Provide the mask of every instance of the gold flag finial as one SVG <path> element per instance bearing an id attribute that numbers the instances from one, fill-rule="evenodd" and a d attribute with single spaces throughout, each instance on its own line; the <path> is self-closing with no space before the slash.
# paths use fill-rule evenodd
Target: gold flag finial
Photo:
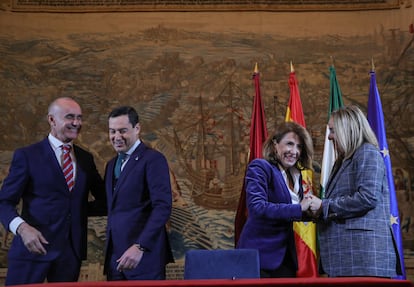
<path id="1" fill-rule="evenodd" d="M 331 64 L 334 68 L 335 60 L 333 56 L 332 56 L 330 56 L 331 60 Z"/>
<path id="2" fill-rule="evenodd" d="M 371 59 L 371 69 L 374 73 L 375 70 L 375 67 L 373 57 Z"/>
<path id="3" fill-rule="evenodd" d="M 258 65 L 256 61 L 254 69 L 254 73 L 258 73 L 259 72 L 258 67 Z"/>
<path id="4" fill-rule="evenodd" d="M 290 70 L 292 74 L 294 72 L 294 68 L 291 60 L 290 63 Z"/>

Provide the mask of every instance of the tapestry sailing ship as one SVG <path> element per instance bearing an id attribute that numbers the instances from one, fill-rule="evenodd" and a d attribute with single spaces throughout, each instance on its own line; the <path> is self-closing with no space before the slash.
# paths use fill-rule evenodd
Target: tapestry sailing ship
<path id="1" fill-rule="evenodd" d="M 180 165 L 184 170 L 191 185 L 189 187 L 195 204 L 212 209 L 221 209 L 234 210 L 237 206 L 242 186 L 248 155 L 249 133 L 249 120 L 248 110 L 251 106 L 251 100 L 234 82 L 229 81 L 221 92 L 215 97 L 204 97 L 200 96 L 188 99 L 192 106 L 187 108 L 187 114 L 180 118 L 181 122 L 174 129 L 174 138 Z"/>

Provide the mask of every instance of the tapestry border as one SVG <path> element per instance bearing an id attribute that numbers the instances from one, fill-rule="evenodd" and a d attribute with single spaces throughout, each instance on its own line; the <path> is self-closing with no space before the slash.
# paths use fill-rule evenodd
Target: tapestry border
<path id="1" fill-rule="evenodd" d="M 37 0 L 11 0 L 11 10 L 17 12 L 58 12 L 71 13 L 104 12 L 200 12 L 223 11 L 258 11 L 281 12 L 329 11 L 347 11 L 370 10 L 399 9 L 401 4 L 401 0 L 367 1 L 333 1 L 329 0 L 309 1 L 301 1 L 281 0 L 277 1 L 265 0 L 254 1 L 242 0 L 235 1 L 223 0 L 207 0 L 205 1 L 195 0 L 135 0 Z"/>

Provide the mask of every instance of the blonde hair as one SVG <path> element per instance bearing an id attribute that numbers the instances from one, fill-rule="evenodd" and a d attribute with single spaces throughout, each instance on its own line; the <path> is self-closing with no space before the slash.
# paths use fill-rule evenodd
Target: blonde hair
<path id="1" fill-rule="evenodd" d="M 367 119 L 361 109 L 355 105 L 349 105 L 351 106 L 344 107 L 332 112 L 331 117 L 333 121 L 333 124 L 336 141 L 336 146 L 337 152 L 341 151 L 342 153 L 343 159 L 349 159 L 360 146 L 365 143 L 369 143 L 377 147 L 378 147 L 378 142 L 374 132 L 371 128 Z"/>
<path id="2" fill-rule="evenodd" d="M 311 137 L 306 129 L 300 125 L 294 122 L 285 122 L 281 124 L 265 142 L 263 146 L 263 158 L 270 162 L 274 163 L 278 162 L 276 155 L 275 144 L 280 142 L 284 137 L 287 133 L 292 132 L 296 134 L 300 139 L 301 143 L 303 146 L 300 156 L 299 160 L 297 161 L 296 166 L 299 169 L 312 169 L 313 153 L 313 143 Z"/>

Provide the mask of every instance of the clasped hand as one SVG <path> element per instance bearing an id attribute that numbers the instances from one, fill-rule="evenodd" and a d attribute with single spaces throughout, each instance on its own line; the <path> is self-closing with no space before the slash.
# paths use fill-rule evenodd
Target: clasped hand
<path id="1" fill-rule="evenodd" d="M 319 217 L 320 214 L 322 210 L 322 200 L 318 198 L 318 197 L 311 194 L 307 195 L 306 195 L 300 203 L 303 212 L 304 212 L 310 216 L 315 218 Z"/>

